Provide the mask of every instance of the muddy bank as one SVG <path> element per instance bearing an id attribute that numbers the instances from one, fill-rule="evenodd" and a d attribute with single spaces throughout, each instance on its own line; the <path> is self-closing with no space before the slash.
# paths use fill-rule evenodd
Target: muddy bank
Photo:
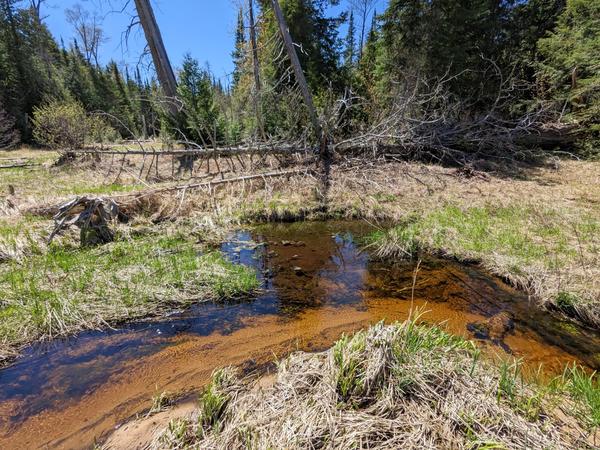
<path id="1" fill-rule="evenodd" d="M 369 231 L 366 225 L 342 223 L 313 223 L 265 226 L 235 234 L 222 249 L 232 260 L 255 268 L 261 279 L 264 294 L 251 301 L 225 305 L 202 304 L 154 323 L 136 324 L 104 333 L 87 333 L 75 338 L 32 347 L 16 364 L 0 372 L 0 448 L 32 448 L 46 446 L 64 448 L 82 447 L 104 437 L 131 416 L 148 408 L 153 395 L 161 391 L 189 392 L 202 388 L 215 368 L 234 364 L 250 371 L 294 350 L 320 350 L 329 347 L 342 333 L 356 330 L 374 322 L 404 320 L 419 306 L 424 309 L 423 320 L 433 323 L 444 323 L 449 332 L 474 338 L 468 324 L 484 323 L 501 312 L 509 314 L 513 323 L 499 338 L 488 339 L 481 335 L 479 342 L 490 354 L 521 356 L 530 367 L 542 365 L 548 373 L 556 373 L 574 361 L 592 367 L 599 367 L 600 339 L 595 334 L 558 321 L 538 310 L 527 297 L 475 268 L 437 260 L 423 261 L 417 269 L 413 263 L 391 266 L 370 262 L 367 254 L 359 251 L 355 238 Z"/>

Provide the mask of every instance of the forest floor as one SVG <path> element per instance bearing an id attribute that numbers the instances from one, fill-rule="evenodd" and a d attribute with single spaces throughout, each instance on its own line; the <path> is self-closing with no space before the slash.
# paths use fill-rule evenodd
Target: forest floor
<path id="1" fill-rule="evenodd" d="M 478 263 L 516 285 L 554 313 L 564 314 L 595 328 L 600 327 L 600 163 L 569 160 L 485 172 L 398 161 L 370 163 L 362 159 L 338 161 L 333 167 L 328 211 L 325 215 L 316 193 L 320 182 L 311 175 L 252 180 L 198 189 L 153 193 L 152 189 L 222 179 L 224 175 L 215 171 L 218 165 L 198 166 L 193 174 L 185 173 L 183 179 L 172 179 L 175 160 L 163 160 L 153 168 L 140 157 L 128 157 L 120 167 L 121 157 L 86 158 L 63 165 L 55 165 L 58 154 L 27 149 L 0 153 L 0 166 L 26 164 L 20 167 L 0 169 L 0 287 L 3 293 L 0 315 L 0 358 L 12 357 L 20 346 L 41 338 L 67 334 L 87 328 L 154 315 L 174 305 L 187 304 L 200 298 L 223 298 L 254 290 L 257 282 L 250 273 L 225 261 L 214 246 L 227 228 L 246 222 L 330 218 L 360 218 L 380 225 L 381 231 L 373 234 L 370 244 L 381 258 L 418 258 L 421 251 Z M 118 226 L 117 241 L 102 248 L 78 248 L 78 233 L 68 232 L 49 247 L 45 242 L 53 226 L 48 208 L 84 194 L 136 199 L 130 223 Z M 266 158 L 260 167 L 271 172 L 282 168 L 280 160 Z M 235 163 L 221 161 L 220 168 L 229 166 L 227 177 L 236 178 Z"/>

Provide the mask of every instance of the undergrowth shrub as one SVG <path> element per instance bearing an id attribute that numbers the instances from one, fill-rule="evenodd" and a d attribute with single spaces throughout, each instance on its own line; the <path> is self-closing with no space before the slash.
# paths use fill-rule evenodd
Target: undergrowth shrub
<path id="1" fill-rule="evenodd" d="M 83 148 L 87 144 L 109 142 L 115 141 L 118 137 L 116 130 L 102 117 L 95 115 L 88 115 L 81 104 L 73 101 L 62 102 L 54 99 L 45 105 L 34 109 L 33 118 L 33 135 L 38 144 L 57 150 L 71 150 Z"/>

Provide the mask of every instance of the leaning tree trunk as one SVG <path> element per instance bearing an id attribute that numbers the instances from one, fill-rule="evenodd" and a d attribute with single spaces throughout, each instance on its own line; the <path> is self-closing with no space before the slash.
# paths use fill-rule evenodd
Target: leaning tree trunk
<path id="1" fill-rule="evenodd" d="M 158 25 L 149 0 L 135 0 L 135 3 L 139 18 L 141 24 L 151 53 L 159 81 L 164 94 L 169 99 L 168 103 L 168 110 L 173 116 L 177 111 L 177 107 L 175 100 L 177 93 L 177 85 L 175 76 L 166 51 Z"/>
<path id="2" fill-rule="evenodd" d="M 322 199 L 326 204 L 330 181 L 330 175 L 331 157 L 327 137 L 323 130 L 314 104 L 313 97 L 310 91 L 296 51 L 286 22 L 278 0 L 272 0 L 271 2 L 283 41 L 302 95 L 308 110 L 315 134 L 320 148 L 319 155 L 323 170 L 322 179 L 323 186 Z"/>
<path id="3" fill-rule="evenodd" d="M 254 14 L 253 0 L 248 0 L 249 14 L 250 41 L 251 45 L 255 86 L 255 92 L 253 97 L 254 109 L 260 133 L 260 137 L 266 142 L 266 134 L 264 128 L 261 104 L 262 106 L 261 95 L 262 86 L 261 84 L 258 55 Z"/>

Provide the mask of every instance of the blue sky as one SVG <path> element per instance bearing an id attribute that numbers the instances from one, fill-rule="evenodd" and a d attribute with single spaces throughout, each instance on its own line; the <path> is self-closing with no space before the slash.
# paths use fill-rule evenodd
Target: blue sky
<path id="1" fill-rule="evenodd" d="M 203 64 L 208 64 L 216 77 L 220 78 L 225 83 L 232 70 L 231 52 L 233 48 L 238 6 L 242 0 L 153 0 L 152 4 L 172 63 L 175 68 L 179 66 L 185 54 L 189 52 Z M 47 0 L 42 13 L 46 17 L 45 22 L 57 39 L 62 38 L 67 45 L 74 37 L 72 26 L 66 21 L 65 10 L 78 3 L 91 12 L 95 12 L 104 19 L 102 25 L 107 41 L 102 45 L 100 53 L 101 62 L 106 63 L 112 58 L 120 64 L 126 64 L 132 67 L 136 66 L 145 44 L 143 33 L 139 30 L 130 35 L 128 48 L 123 43 L 123 33 L 131 19 L 132 6 L 126 13 L 117 12 L 127 0 Z M 342 4 L 330 11 L 334 14 L 348 7 L 346 1 L 342 0 Z M 388 0 L 379 0 L 378 11 L 382 11 Z"/>

